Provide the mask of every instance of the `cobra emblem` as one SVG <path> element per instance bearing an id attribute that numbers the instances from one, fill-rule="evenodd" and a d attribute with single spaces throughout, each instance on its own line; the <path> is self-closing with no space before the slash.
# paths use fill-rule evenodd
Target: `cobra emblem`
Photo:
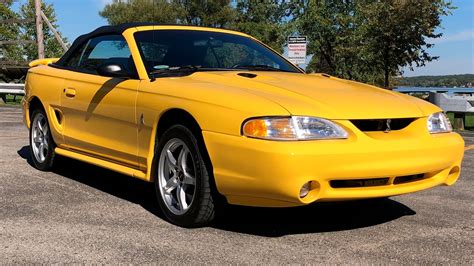
<path id="1" fill-rule="evenodd" d="M 391 131 L 391 119 L 387 119 L 386 124 L 386 128 L 384 132 L 385 133 L 387 133 Z"/>

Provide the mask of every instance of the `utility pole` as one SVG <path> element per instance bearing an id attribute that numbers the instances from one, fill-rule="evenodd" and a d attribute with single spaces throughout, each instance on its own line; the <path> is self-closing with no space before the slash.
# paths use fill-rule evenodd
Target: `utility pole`
<path id="1" fill-rule="evenodd" d="M 38 58 L 41 59 L 45 57 L 44 48 L 44 43 L 43 26 L 41 12 L 42 14 L 41 4 L 41 0 L 35 0 L 35 12 L 36 24 L 37 38 L 38 54 Z"/>

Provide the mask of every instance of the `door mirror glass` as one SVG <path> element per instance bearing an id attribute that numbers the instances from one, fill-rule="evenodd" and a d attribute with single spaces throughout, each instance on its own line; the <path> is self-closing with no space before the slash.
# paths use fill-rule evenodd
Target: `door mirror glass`
<path id="1" fill-rule="evenodd" d="M 123 68 L 123 67 L 118 64 L 110 63 L 106 63 L 98 66 L 97 71 L 98 74 L 102 76 L 120 78 L 129 78 L 130 75 Z"/>

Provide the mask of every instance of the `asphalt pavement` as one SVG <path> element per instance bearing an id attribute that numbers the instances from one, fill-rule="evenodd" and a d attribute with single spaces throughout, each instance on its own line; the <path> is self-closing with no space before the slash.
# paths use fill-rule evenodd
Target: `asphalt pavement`
<path id="1" fill-rule="evenodd" d="M 236 264 L 339 263 L 387 264 L 474 264 L 474 149 L 466 151 L 461 178 L 453 187 L 438 187 L 417 193 L 380 200 L 318 204 L 301 208 L 279 209 L 254 208 L 230 206 L 211 226 L 197 229 L 185 229 L 172 225 L 164 220 L 157 205 L 152 185 L 138 180 L 96 167 L 64 158 L 60 158 L 58 168 L 53 172 L 40 172 L 32 167 L 28 145 L 28 133 L 21 121 L 21 109 L 13 107 L 0 107 L 0 264 L 17 263 L 139 263 Z M 466 146 L 474 145 L 474 134 L 466 134 Z"/>

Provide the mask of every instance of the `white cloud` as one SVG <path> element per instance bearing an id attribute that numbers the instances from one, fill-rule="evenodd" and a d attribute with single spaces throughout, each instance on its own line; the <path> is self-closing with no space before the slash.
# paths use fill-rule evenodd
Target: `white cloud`
<path id="1" fill-rule="evenodd" d="M 455 34 L 449 35 L 444 35 L 441 37 L 437 39 L 430 39 L 429 41 L 436 44 L 437 43 L 453 42 L 462 41 L 473 40 L 474 38 L 474 30 L 464 30 L 466 31 L 462 31 Z"/>

